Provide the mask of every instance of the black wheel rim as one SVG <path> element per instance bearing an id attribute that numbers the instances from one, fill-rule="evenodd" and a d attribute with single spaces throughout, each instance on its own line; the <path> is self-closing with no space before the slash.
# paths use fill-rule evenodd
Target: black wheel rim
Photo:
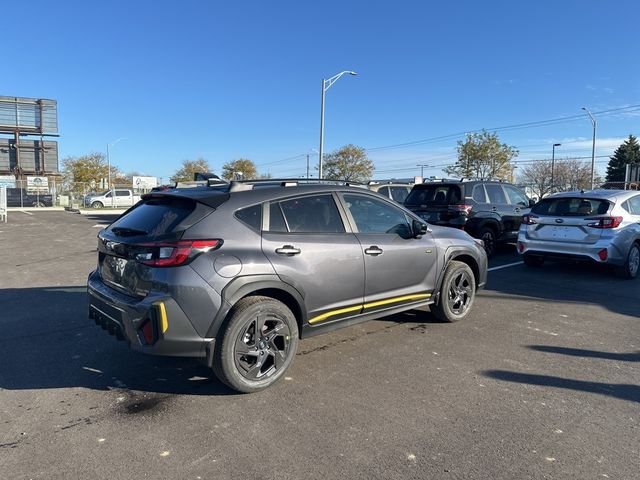
<path id="1" fill-rule="evenodd" d="M 272 314 L 266 313 L 261 313 L 245 324 L 237 338 L 234 347 L 234 357 L 235 365 L 242 376 L 248 380 L 257 381 L 270 377 L 282 369 L 290 354 L 290 330 L 287 324 L 281 319 Z"/>
<path id="2" fill-rule="evenodd" d="M 466 271 L 461 271 L 454 274 L 449 284 L 447 295 L 447 300 L 449 308 L 453 314 L 460 315 L 466 312 L 471 302 L 473 295 L 473 291 L 471 279 Z"/>
<path id="3" fill-rule="evenodd" d="M 481 239 L 483 240 L 485 251 L 489 254 L 493 252 L 495 247 L 495 241 L 494 234 L 490 231 L 488 231 L 483 234 Z"/>
<path id="4" fill-rule="evenodd" d="M 630 275 L 633 277 L 637 276 L 640 265 L 640 249 L 634 245 L 630 251 L 628 259 L 628 266 Z"/>

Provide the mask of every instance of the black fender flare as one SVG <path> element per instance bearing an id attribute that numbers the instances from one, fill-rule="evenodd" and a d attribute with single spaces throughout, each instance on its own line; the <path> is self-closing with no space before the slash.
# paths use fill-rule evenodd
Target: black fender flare
<path id="1" fill-rule="evenodd" d="M 457 257 L 464 255 L 472 258 L 476 264 L 476 269 L 472 268 L 475 277 L 479 276 L 480 263 L 476 255 L 472 250 L 465 246 L 451 246 L 446 249 L 444 255 L 443 266 L 436 280 L 434 292 L 434 303 L 439 304 L 443 279 L 444 279 L 445 272 L 449 265 L 449 263 Z M 479 288 L 477 284 L 475 288 Z"/>

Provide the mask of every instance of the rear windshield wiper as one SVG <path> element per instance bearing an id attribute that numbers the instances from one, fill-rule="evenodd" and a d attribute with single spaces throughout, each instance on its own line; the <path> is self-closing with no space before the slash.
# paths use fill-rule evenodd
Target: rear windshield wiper
<path id="1" fill-rule="evenodd" d="M 146 235 L 148 232 L 144 230 L 137 229 L 124 227 L 115 227 L 110 230 L 116 235 L 125 237 L 126 236 Z"/>

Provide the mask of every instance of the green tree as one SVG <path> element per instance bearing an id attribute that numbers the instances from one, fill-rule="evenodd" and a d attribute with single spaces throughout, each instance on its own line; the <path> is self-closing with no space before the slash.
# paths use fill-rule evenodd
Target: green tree
<path id="1" fill-rule="evenodd" d="M 511 160 L 517 156 L 519 152 L 516 148 L 500 142 L 496 133 L 490 133 L 484 130 L 480 133 L 473 133 L 467 134 L 466 139 L 459 141 L 457 146 L 458 158 L 457 163 L 444 169 L 447 174 L 468 178 L 474 177 L 483 178 L 494 178 L 509 179 L 512 173 Z"/>
<path id="2" fill-rule="evenodd" d="M 101 187 L 102 181 L 108 179 L 108 165 L 105 154 L 97 152 L 77 157 L 68 157 L 63 160 L 64 172 L 64 182 L 70 190 L 80 192 Z M 112 164 L 111 171 L 112 183 L 120 174 L 118 168 Z"/>
<path id="3" fill-rule="evenodd" d="M 174 183 L 194 180 L 194 173 L 203 173 L 210 172 L 211 168 L 207 160 L 202 158 L 199 158 L 195 160 L 183 160 L 181 168 L 176 171 L 169 179 Z"/>
<path id="4" fill-rule="evenodd" d="M 230 180 L 238 178 L 245 180 L 252 179 L 256 179 L 258 175 L 256 167 L 253 161 L 248 159 L 238 159 L 225 163 L 222 168 L 222 177 L 226 180 Z"/>
<path id="5" fill-rule="evenodd" d="M 340 180 L 344 180 L 356 182 L 367 182 L 371 177 L 374 170 L 374 164 L 367 156 L 365 149 L 351 144 L 349 144 L 324 157 L 324 177 L 327 179 Z"/>
<path id="6" fill-rule="evenodd" d="M 640 146 L 635 136 L 629 134 L 629 137 L 619 146 L 611 157 L 607 167 L 606 180 L 608 182 L 624 182 L 625 178 L 626 166 L 628 164 L 636 164 L 640 163 Z"/>

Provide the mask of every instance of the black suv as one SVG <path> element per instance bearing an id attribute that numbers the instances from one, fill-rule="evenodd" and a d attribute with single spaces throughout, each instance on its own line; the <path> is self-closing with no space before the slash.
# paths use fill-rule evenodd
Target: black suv
<path id="1" fill-rule="evenodd" d="M 415 185 L 405 201 L 405 206 L 429 223 L 464 230 L 472 236 L 483 240 L 486 252 L 490 257 L 494 252 L 499 241 L 515 241 L 520 227 L 522 215 L 526 214 L 534 203 L 520 189 L 506 182 L 489 180 L 446 180 Z"/>
<path id="2" fill-rule="evenodd" d="M 328 183 L 301 185 L 296 181 L 234 182 L 225 186 L 162 191 L 149 194 L 99 234 L 97 269 L 88 277 L 89 315 L 102 327 L 137 350 L 148 354 L 197 357 L 205 361 L 222 381 L 238 391 L 251 392 L 267 387 L 282 376 L 292 361 L 300 338 L 427 305 L 437 318 L 447 321 L 462 320 L 469 313 L 477 290 L 486 283 L 487 257 L 479 242 L 457 230 L 427 226 L 418 217 L 387 198 L 363 188 Z"/>

